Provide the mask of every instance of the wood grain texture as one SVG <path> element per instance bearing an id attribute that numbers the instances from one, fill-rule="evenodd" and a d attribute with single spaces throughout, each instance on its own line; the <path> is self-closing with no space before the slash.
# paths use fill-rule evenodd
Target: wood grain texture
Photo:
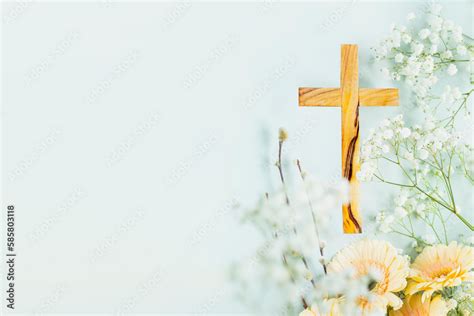
<path id="1" fill-rule="evenodd" d="M 341 105 L 341 97 L 340 88 L 299 88 L 299 106 L 326 106 L 333 107 Z"/>
<path id="2" fill-rule="evenodd" d="M 359 194 L 358 190 L 359 184 L 356 175 L 360 168 L 359 163 L 359 90 L 358 67 L 358 49 L 357 45 L 342 45 L 341 52 L 341 69 L 340 84 L 341 94 L 342 154 L 342 171 L 343 175 L 349 182 L 349 202 L 343 205 L 343 229 L 344 233 L 362 233 L 361 219 L 359 212 Z"/>
<path id="3" fill-rule="evenodd" d="M 358 52 L 357 45 L 342 45 L 341 50 L 341 84 L 340 88 L 311 88 L 307 87 L 299 89 L 299 106 L 326 106 L 330 107 L 341 106 L 342 142 L 342 164 L 343 176 L 349 181 L 350 189 L 349 203 L 343 205 L 343 229 L 345 233 L 362 233 L 362 228 L 361 219 L 359 211 L 359 184 L 357 180 L 356 175 L 359 170 L 359 106 L 395 106 L 399 105 L 398 89 L 388 88 L 359 88 L 358 75 Z"/>
<path id="4" fill-rule="evenodd" d="M 323 106 L 332 107 L 341 106 L 341 88 L 314 88 L 304 87 L 299 89 L 299 106 Z M 399 106 L 399 96 L 398 89 L 392 88 L 359 88 L 359 106 Z"/>
<path id="5" fill-rule="evenodd" d="M 399 106 L 399 96 L 398 89 L 392 88 L 359 88 L 359 106 Z"/>

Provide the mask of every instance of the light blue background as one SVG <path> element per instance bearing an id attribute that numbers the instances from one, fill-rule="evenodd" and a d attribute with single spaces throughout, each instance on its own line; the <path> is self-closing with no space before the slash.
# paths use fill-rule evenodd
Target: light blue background
<path id="1" fill-rule="evenodd" d="M 250 255 L 259 242 L 253 230 L 239 225 L 231 202 L 236 199 L 243 208 L 251 206 L 262 193 L 275 189 L 278 179 L 274 163 L 278 128 L 284 126 L 290 133 L 287 156 L 289 169 L 293 159 L 300 158 L 310 173 L 321 179 L 333 179 L 340 174 L 340 110 L 336 108 L 297 108 L 297 88 L 303 86 L 338 87 L 340 43 L 359 44 L 361 86 L 370 87 L 392 86 L 369 63 L 371 46 L 388 33 L 391 22 L 404 23 L 406 13 L 423 9 L 424 3 L 283 3 L 276 1 L 257 3 L 104 3 L 7 3 L 3 5 L 2 56 L 2 205 L 15 204 L 17 212 L 17 312 L 238 312 L 246 309 L 232 297 L 227 275 L 229 265 Z M 387 187 L 363 184 L 362 209 L 366 215 L 386 205 Z M 383 118 L 398 112 L 396 108 L 361 109 L 362 137 Z M 473 18 L 470 4 L 449 3 L 444 13 L 469 31 Z M 330 243 L 333 251 L 354 237 L 341 235 Z M 338 212 L 333 219 L 335 227 L 340 227 L 340 216 Z"/>

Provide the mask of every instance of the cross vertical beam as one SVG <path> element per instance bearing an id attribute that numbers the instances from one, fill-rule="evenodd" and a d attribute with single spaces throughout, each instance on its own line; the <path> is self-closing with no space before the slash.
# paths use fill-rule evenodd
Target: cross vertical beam
<path id="1" fill-rule="evenodd" d="M 342 175 L 349 181 L 349 201 L 343 205 L 343 228 L 345 233 L 362 233 L 361 218 L 359 212 L 359 196 L 358 189 L 359 185 L 356 175 L 360 168 L 359 161 L 359 90 L 358 67 L 358 49 L 357 45 L 342 45 L 341 50 L 341 74 L 340 79 L 342 142 Z"/>

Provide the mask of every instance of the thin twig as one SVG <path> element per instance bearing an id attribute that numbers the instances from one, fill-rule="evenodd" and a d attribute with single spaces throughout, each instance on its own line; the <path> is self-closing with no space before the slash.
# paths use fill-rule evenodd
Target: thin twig
<path id="1" fill-rule="evenodd" d="M 289 268 L 288 260 L 287 259 L 285 254 L 282 254 L 282 260 L 283 264 L 288 271 L 290 278 L 291 282 L 294 284 L 296 284 L 296 282 Z M 308 306 L 306 300 L 302 294 L 301 297 L 301 301 L 304 308 L 305 310 Z M 269 197 L 269 193 L 265 193 L 265 197 L 268 201 Z M 274 234 L 275 238 L 279 238 L 278 232 L 275 232 Z"/>
<path id="2" fill-rule="evenodd" d="M 307 187 L 305 185 L 305 191 L 313 222 L 318 245 L 321 257 L 321 263 L 323 267 L 324 273 L 327 274 L 327 266 L 325 261 L 324 260 L 324 248 L 321 242 L 319 230 L 317 223 L 315 214 L 311 199 L 310 198 Z M 303 184 L 305 183 L 305 176 L 303 172 L 301 166 L 299 158 L 296 162 Z"/>
<path id="3" fill-rule="evenodd" d="M 282 162 L 282 149 L 284 140 L 280 140 L 279 143 L 278 156 L 277 167 L 279 171 L 280 177 L 282 183 L 286 201 L 286 203 L 291 209 L 291 206 L 289 196 L 287 191 L 286 184 L 283 173 Z M 301 255 L 301 259 L 305 267 L 308 271 L 311 271 L 309 267 L 308 262 L 302 252 Z M 314 280 L 312 277 L 311 282 L 314 288 L 316 285 Z M 297 234 L 297 230 L 295 225 L 293 228 L 293 230 L 296 236 Z"/>

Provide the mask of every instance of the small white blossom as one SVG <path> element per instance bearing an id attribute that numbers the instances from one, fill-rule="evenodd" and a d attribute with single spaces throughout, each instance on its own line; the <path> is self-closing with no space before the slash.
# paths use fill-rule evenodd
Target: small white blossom
<path id="1" fill-rule="evenodd" d="M 425 39 L 431 34 L 430 30 L 425 28 L 426 29 L 422 29 L 418 34 L 419 38 L 423 40 Z"/>
<path id="2" fill-rule="evenodd" d="M 403 62 L 404 58 L 404 55 L 400 53 L 399 53 L 395 56 L 395 60 L 398 64 L 399 63 Z"/>
<path id="3" fill-rule="evenodd" d="M 402 218 L 406 217 L 408 213 L 407 212 L 403 207 L 396 207 L 394 211 L 397 217 Z"/>
<path id="4" fill-rule="evenodd" d="M 401 130 L 400 134 L 402 138 L 408 138 L 411 134 L 411 130 L 409 128 L 405 127 Z"/>
<path id="5" fill-rule="evenodd" d="M 428 158 L 429 154 L 429 152 L 427 150 L 423 149 L 421 149 L 418 154 L 420 159 L 424 160 Z"/>
<path id="6" fill-rule="evenodd" d="M 450 64 L 447 69 L 447 73 L 451 76 L 455 75 L 456 74 L 458 70 L 456 66 L 457 65 L 451 64 Z"/>
<path id="7" fill-rule="evenodd" d="M 423 44 L 419 43 L 412 43 L 411 47 L 413 51 L 413 53 L 415 56 L 419 55 L 423 52 L 424 46 Z"/>
<path id="8" fill-rule="evenodd" d="M 429 35 L 429 39 L 431 43 L 431 44 L 436 45 L 438 45 L 440 41 L 440 37 L 439 37 L 438 33 L 431 33 L 430 37 Z"/>
<path id="9" fill-rule="evenodd" d="M 404 158 L 409 161 L 413 161 L 414 160 L 414 156 L 413 153 L 409 152 L 407 152 L 404 154 Z"/>
<path id="10" fill-rule="evenodd" d="M 457 26 L 453 29 L 452 34 L 452 38 L 454 42 L 458 43 L 462 42 L 463 38 L 463 31 L 461 26 Z"/>
<path id="11" fill-rule="evenodd" d="M 433 33 L 434 32 L 438 32 L 440 31 L 442 27 L 443 19 L 438 16 L 430 16 L 428 22 L 431 27 Z M 430 39 L 431 41 L 431 38 Z"/>
<path id="12" fill-rule="evenodd" d="M 429 58 L 428 56 L 423 64 L 423 69 L 428 73 L 432 72 L 434 68 L 434 61 L 432 57 L 430 55 Z"/>
<path id="13" fill-rule="evenodd" d="M 449 50 L 447 50 L 441 54 L 441 57 L 444 59 L 449 59 L 453 57 L 453 55 L 451 51 Z"/>
<path id="14" fill-rule="evenodd" d="M 388 129 L 384 131 L 383 136 L 385 139 L 389 139 L 393 138 L 394 134 L 394 132 L 392 130 Z"/>
<path id="15" fill-rule="evenodd" d="M 443 24 L 443 28 L 447 31 L 449 31 L 453 30 L 454 26 L 455 26 L 453 21 L 451 20 L 445 20 Z"/>
<path id="16" fill-rule="evenodd" d="M 467 51 L 467 48 L 463 45 L 458 45 L 456 49 L 458 54 L 462 56 L 466 55 Z"/>
<path id="17" fill-rule="evenodd" d="M 405 44 L 409 44 L 410 43 L 412 39 L 410 35 L 408 34 L 403 34 L 402 36 L 402 40 Z"/>

